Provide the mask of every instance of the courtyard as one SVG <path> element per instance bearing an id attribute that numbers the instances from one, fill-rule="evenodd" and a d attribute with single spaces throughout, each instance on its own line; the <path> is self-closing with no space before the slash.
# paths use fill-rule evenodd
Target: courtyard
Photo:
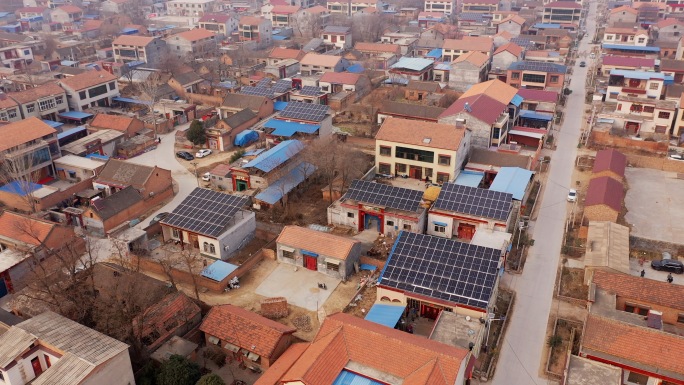
<path id="1" fill-rule="evenodd" d="M 266 297 L 285 297 L 289 304 L 303 308 L 310 311 L 318 311 L 328 299 L 340 282 L 340 280 L 318 272 L 287 264 L 279 264 L 262 282 L 256 289 L 254 293 Z M 324 283 L 327 289 L 320 289 L 317 283 Z"/>

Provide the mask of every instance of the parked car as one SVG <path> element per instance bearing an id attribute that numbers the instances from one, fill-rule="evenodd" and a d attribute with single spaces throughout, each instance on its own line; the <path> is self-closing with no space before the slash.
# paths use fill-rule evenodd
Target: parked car
<path id="1" fill-rule="evenodd" d="M 579 65 L 581 67 L 586 67 L 586 62 L 582 61 L 581 61 Z"/>
<path id="2" fill-rule="evenodd" d="M 574 189 L 570 189 L 570 190 L 567 197 L 567 201 L 570 202 L 576 202 L 577 198 L 577 191 Z"/>
<path id="3" fill-rule="evenodd" d="M 194 159 L 193 155 L 186 151 L 180 151 L 176 153 L 176 156 L 185 160 L 187 160 L 189 161 Z"/>
<path id="4" fill-rule="evenodd" d="M 682 261 L 670 259 L 663 259 L 661 260 L 654 260 L 651 262 L 651 266 L 654 270 L 661 271 L 661 270 L 666 271 L 673 272 L 677 274 L 684 274 L 684 264 Z"/>
<path id="5" fill-rule="evenodd" d="M 150 222 L 150 226 L 151 225 L 155 224 L 165 218 L 169 213 L 167 212 L 162 212 L 154 216 Z"/>
<path id="6" fill-rule="evenodd" d="M 207 182 L 210 181 L 211 177 L 211 174 L 208 172 L 207 172 L 202 175 L 202 180 Z"/>
<path id="7" fill-rule="evenodd" d="M 212 150 L 208 149 L 200 149 L 195 155 L 196 158 L 202 158 L 207 156 L 211 154 L 212 152 Z"/>

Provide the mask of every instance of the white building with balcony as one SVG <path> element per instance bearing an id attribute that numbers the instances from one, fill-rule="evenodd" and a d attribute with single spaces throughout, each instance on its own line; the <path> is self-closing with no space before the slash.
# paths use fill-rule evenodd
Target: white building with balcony
<path id="1" fill-rule="evenodd" d="M 66 91 L 69 108 L 73 111 L 83 111 L 94 106 L 106 107 L 110 106 L 113 98 L 120 95 L 117 82 L 117 77 L 106 71 L 98 70 L 92 70 L 84 73 L 59 80 L 60 86 Z"/>

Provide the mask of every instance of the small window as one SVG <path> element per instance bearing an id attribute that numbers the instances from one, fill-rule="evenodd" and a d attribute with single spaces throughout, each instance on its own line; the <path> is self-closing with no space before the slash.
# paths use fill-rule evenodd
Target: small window
<path id="1" fill-rule="evenodd" d="M 381 156 L 391 156 L 392 154 L 391 147 L 385 146 L 380 146 L 380 151 L 379 151 Z"/>
<path id="2" fill-rule="evenodd" d="M 379 165 L 379 173 L 382 174 L 391 174 L 391 164 L 381 163 Z"/>
<path id="3" fill-rule="evenodd" d="M 294 252 L 289 251 L 285 250 L 282 250 L 282 254 L 283 258 L 294 260 L 295 259 L 295 255 Z"/>
<path id="4" fill-rule="evenodd" d="M 386 223 L 387 226 L 394 226 L 394 221 L 392 220 L 387 220 Z"/>
<path id="5" fill-rule="evenodd" d="M 647 113 L 653 113 L 654 111 L 654 106 L 644 106 L 643 111 Z"/>
<path id="6" fill-rule="evenodd" d="M 214 254 L 216 253 L 215 245 L 214 244 L 210 244 L 209 247 L 209 253 Z"/>
<path id="7" fill-rule="evenodd" d="M 339 264 L 331 263 L 327 262 L 326 265 L 327 272 L 328 271 L 333 271 L 338 272 L 339 270 Z"/>
<path id="8" fill-rule="evenodd" d="M 445 233 L 446 231 L 446 230 L 445 226 L 438 225 L 434 225 L 434 231 L 440 233 Z"/>
<path id="9" fill-rule="evenodd" d="M 550 78 L 550 82 L 553 83 L 557 83 L 559 80 L 559 76 L 555 75 L 552 75 Z"/>
<path id="10" fill-rule="evenodd" d="M 630 372 L 626 381 L 632 384 L 642 385 L 646 385 L 648 383 L 649 377 L 645 375 L 633 372 Z"/>
<path id="11" fill-rule="evenodd" d="M 520 73 L 518 72 L 512 72 L 511 77 L 513 79 L 519 79 L 520 77 Z"/>
<path id="12" fill-rule="evenodd" d="M 658 118 L 661 119 L 669 119 L 670 117 L 670 112 L 662 111 L 661 110 L 658 114 Z"/>
<path id="13" fill-rule="evenodd" d="M 180 237 L 179 231 L 177 229 L 173 228 L 172 231 L 172 237 L 175 238 L 179 239 Z"/>
<path id="14" fill-rule="evenodd" d="M 409 224 L 404 224 L 403 226 L 403 230 L 409 231 L 412 230 L 412 226 Z"/>
<path id="15" fill-rule="evenodd" d="M 352 212 L 347 212 L 347 217 L 350 218 L 355 218 L 355 214 Z"/>
<path id="16" fill-rule="evenodd" d="M 655 82 L 653 82 L 649 85 L 649 89 L 652 90 L 658 90 L 659 88 L 659 83 Z"/>
<path id="17" fill-rule="evenodd" d="M 406 168 L 407 168 L 406 164 L 398 163 L 395 164 L 395 169 L 397 173 L 406 173 Z"/>
<path id="18" fill-rule="evenodd" d="M 203 250 L 206 252 L 210 251 L 209 250 L 209 244 L 208 242 L 204 242 L 203 245 Z"/>
<path id="19" fill-rule="evenodd" d="M 624 309 L 624 311 L 630 313 L 634 313 L 635 311 L 635 306 L 634 306 L 630 304 L 625 304 Z"/>
<path id="20" fill-rule="evenodd" d="M 115 88 L 115 82 L 110 82 L 109 85 L 109 90 L 114 90 Z"/>
<path id="21" fill-rule="evenodd" d="M 680 323 L 684 323 L 684 314 L 680 313 L 681 314 L 678 314 L 677 322 Z"/>
<path id="22" fill-rule="evenodd" d="M 85 91 L 81 91 L 80 93 L 79 91 L 79 99 L 86 99 L 86 93 Z"/>
<path id="23" fill-rule="evenodd" d="M 34 103 L 32 104 L 28 104 L 26 107 L 28 113 L 34 113 L 35 111 L 35 105 Z"/>
<path id="24" fill-rule="evenodd" d="M 447 155 L 439 155 L 438 158 L 438 163 L 439 165 L 448 166 L 450 165 L 451 157 Z"/>

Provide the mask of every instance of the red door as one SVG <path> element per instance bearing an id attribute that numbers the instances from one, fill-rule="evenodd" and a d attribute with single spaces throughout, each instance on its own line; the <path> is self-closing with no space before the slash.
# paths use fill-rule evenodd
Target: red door
<path id="1" fill-rule="evenodd" d="M 31 360 L 31 364 L 36 378 L 37 377 L 43 372 L 41 371 L 43 371 L 38 357 L 36 357 Z"/>
<path id="2" fill-rule="evenodd" d="M 305 255 L 304 258 L 304 264 L 306 268 L 310 270 L 317 271 L 317 262 L 316 258 L 311 256 Z"/>
<path id="3" fill-rule="evenodd" d="M 461 223 L 458 228 L 458 238 L 464 239 L 468 239 L 469 240 L 473 238 L 475 231 L 475 226 L 473 225 Z"/>
<path id="4" fill-rule="evenodd" d="M 420 167 L 410 166 L 409 175 L 412 179 L 416 179 L 421 180 L 422 178 L 422 168 Z"/>

